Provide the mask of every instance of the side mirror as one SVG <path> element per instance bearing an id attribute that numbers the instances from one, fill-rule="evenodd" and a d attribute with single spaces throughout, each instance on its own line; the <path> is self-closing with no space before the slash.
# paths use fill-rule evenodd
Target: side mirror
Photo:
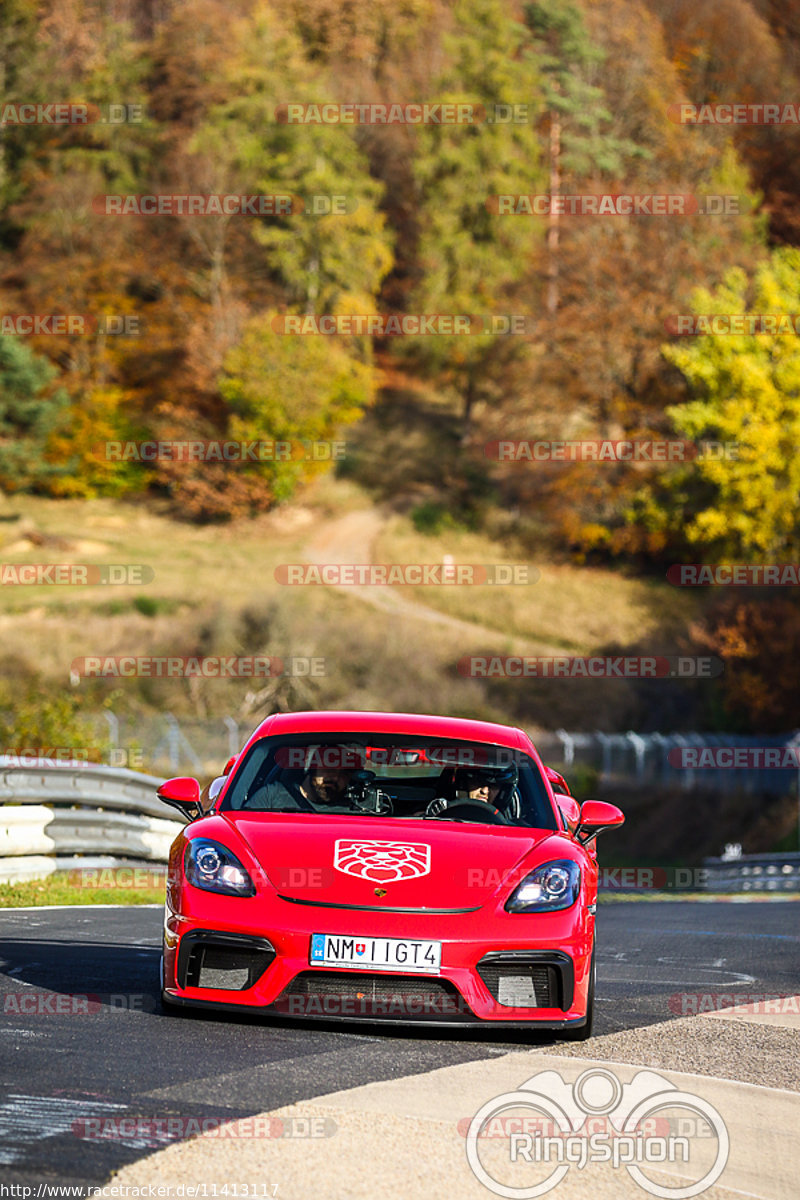
<path id="1" fill-rule="evenodd" d="M 579 822 L 575 831 L 576 838 L 584 845 L 588 844 L 598 833 L 607 828 L 617 827 L 623 824 L 625 820 L 624 814 L 616 806 L 602 801 L 588 800 L 581 806 Z"/>
<path id="2" fill-rule="evenodd" d="M 191 821 L 203 813 L 200 797 L 200 785 L 196 779 L 189 777 L 177 777 L 166 781 L 157 790 L 157 795 L 163 802 L 178 810 Z"/>

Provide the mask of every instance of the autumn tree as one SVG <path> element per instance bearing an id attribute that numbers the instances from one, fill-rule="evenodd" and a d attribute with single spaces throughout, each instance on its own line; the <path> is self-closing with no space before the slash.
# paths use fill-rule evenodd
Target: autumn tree
<path id="1" fill-rule="evenodd" d="M 530 3 L 525 8 L 526 21 L 535 37 L 547 116 L 547 130 L 549 173 L 549 195 L 560 196 L 562 175 L 571 179 L 588 178 L 597 173 L 609 176 L 618 175 L 626 161 L 651 155 L 649 151 L 632 140 L 604 132 L 613 120 L 602 87 L 595 82 L 606 56 L 602 48 L 591 40 L 579 9 L 575 4 L 561 0 L 557 3 Z M 559 212 L 553 205 L 548 216 L 547 247 L 547 311 L 552 314 L 558 308 Z"/>
<path id="2" fill-rule="evenodd" d="M 797 500 L 800 487 L 800 463 L 796 451 L 800 435 L 800 341 L 793 325 L 800 308 L 800 250 L 777 250 L 757 271 L 751 282 L 742 270 L 733 270 L 716 290 L 698 289 L 693 298 L 693 312 L 704 315 L 751 314 L 755 319 L 755 333 L 705 333 L 689 341 L 674 343 L 664 348 L 665 358 L 679 369 L 691 387 L 692 398 L 667 410 L 678 432 L 695 441 L 707 439 L 734 447 L 734 454 L 701 458 L 675 477 L 673 520 L 679 520 L 690 543 L 707 557 L 730 556 L 738 560 L 771 560 L 797 554 L 799 548 Z M 761 316 L 786 317 L 784 332 L 761 332 Z"/>
<path id="3" fill-rule="evenodd" d="M 603 88 L 605 114 L 601 128 L 618 162 L 595 157 L 563 167 L 562 190 L 577 194 L 683 195 L 696 197 L 699 209 L 706 194 L 734 196 L 738 211 L 724 218 L 687 213 L 680 216 L 565 216 L 560 223 L 558 308 L 554 314 L 542 313 L 531 350 L 531 365 L 516 370 L 503 403 L 483 416 L 476 446 L 500 437 L 576 439 L 669 436 L 671 426 L 664 410 L 685 398 L 685 382 L 663 359 L 660 351 L 670 319 L 684 310 L 699 280 L 713 286 L 736 263 L 750 267 L 763 255 L 762 230 L 749 177 L 728 138 L 678 126 L 665 118 L 669 105 L 682 97 L 679 76 L 665 54 L 661 25 L 638 0 L 607 0 L 602 9 L 580 2 L 585 38 L 603 53 L 602 67 L 581 67 L 589 84 Z M 577 556 L 658 556 L 668 539 L 663 527 L 630 518 L 631 504 L 644 482 L 640 464 L 552 463 L 537 468 L 495 467 L 503 502 L 520 510 L 519 527 L 538 544 L 546 533 Z M 574 34 L 565 42 L 551 38 L 548 51 L 570 72 Z M 536 297 L 546 294 L 546 261 L 539 256 L 527 282 Z"/>
<path id="4" fill-rule="evenodd" d="M 464 426 L 467 431 L 475 403 L 484 396 L 495 367 L 513 357 L 523 340 L 495 332 L 491 318 L 512 312 L 514 288 L 529 267 L 532 251 L 543 234 L 539 220 L 498 213 L 494 196 L 535 193 L 544 181 L 534 121 L 542 108 L 538 66 L 530 51 L 530 36 L 515 14 L 498 0 L 458 0 L 452 30 L 442 37 L 444 64 L 432 83 L 433 94 L 442 101 L 469 103 L 485 110 L 493 120 L 482 123 L 430 124 L 419 127 L 412 171 L 419 226 L 417 281 L 408 299 L 414 312 L 471 314 L 482 321 L 484 331 L 468 336 L 424 336 L 407 342 L 413 360 L 456 388 L 463 410 Z"/>
<path id="5" fill-rule="evenodd" d="M 266 458 L 255 468 L 246 468 L 268 480 L 274 499 L 286 500 L 299 482 L 332 465 L 332 457 L 315 459 L 312 443 L 329 441 L 360 416 L 373 399 L 374 382 L 371 369 L 345 343 L 322 335 L 299 337 L 279 332 L 281 323 L 274 313 L 252 320 L 238 346 L 227 356 L 219 390 L 230 410 L 230 435 L 241 442 L 278 440 L 291 445 L 291 457 Z"/>
<path id="6" fill-rule="evenodd" d="M 19 339 L 0 335 L 0 486 L 8 491 L 29 490 L 45 484 L 59 470 L 48 462 L 46 454 L 48 439 L 67 401 L 64 391 L 51 387 L 58 372 L 44 358 L 37 356 Z"/>

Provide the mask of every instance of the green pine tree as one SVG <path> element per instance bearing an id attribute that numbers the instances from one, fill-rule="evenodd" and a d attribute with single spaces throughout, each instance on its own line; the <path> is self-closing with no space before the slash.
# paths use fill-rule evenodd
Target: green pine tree
<path id="1" fill-rule="evenodd" d="M 53 391 L 50 385 L 58 372 L 44 359 L 35 355 L 25 344 L 12 337 L 0 334 L 0 486 L 7 491 L 32 490 L 59 471 L 47 461 L 46 452 L 48 439 L 69 400 L 64 390 Z"/>

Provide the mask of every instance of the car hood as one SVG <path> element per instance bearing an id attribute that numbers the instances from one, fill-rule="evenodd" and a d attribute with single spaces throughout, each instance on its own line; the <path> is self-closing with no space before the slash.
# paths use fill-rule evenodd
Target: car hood
<path id="1" fill-rule="evenodd" d="M 553 840 L 552 858 L 570 854 L 564 838 L 547 830 L 416 820 L 367 819 L 226 812 L 220 816 L 238 833 L 279 895 L 297 902 L 324 905 L 352 905 L 377 909 L 444 910 L 477 908 L 499 891 L 507 894 L 543 856 L 531 853 L 547 839 Z"/>

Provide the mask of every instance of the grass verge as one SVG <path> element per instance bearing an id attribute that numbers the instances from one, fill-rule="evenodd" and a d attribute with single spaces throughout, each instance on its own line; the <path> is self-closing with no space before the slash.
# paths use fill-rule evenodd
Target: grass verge
<path id="1" fill-rule="evenodd" d="M 97 877 L 97 882 L 82 882 L 76 878 L 78 872 L 58 872 L 44 879 L 13 883 L 0 884 L 0 909 L 46 906 L 94 905 L 136 905 L 163 904 L 165 896 L 165 886 L 137 885 L 134 873 L 127 885 L 120 880 L 103 883 L 102 872 Z"/>

